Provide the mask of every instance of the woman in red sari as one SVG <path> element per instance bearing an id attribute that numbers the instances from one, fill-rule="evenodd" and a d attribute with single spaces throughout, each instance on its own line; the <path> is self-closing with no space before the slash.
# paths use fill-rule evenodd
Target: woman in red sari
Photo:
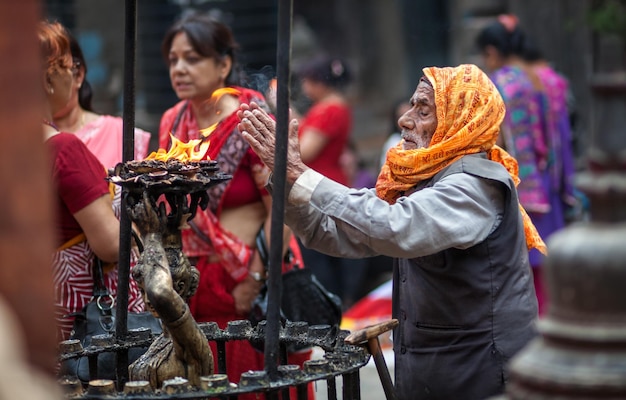
<path id="1" fill-rule="evenodd" d="M 168 63 L 172 87 L 181 101 L 164 113 L 159 130 L 159 148 L 169 149 L 172 135 L 183 142 L 195 139 L 210 140 L 208 157 L 218 162 L 221 171 L 232 176 L 231 180 L 210 190 L 210 204 L 205 211 L 199 210 L 190 224 L 192 229 L 183 230 L 183 250 L 200 271 L 199 288 L 189 304 L 193 317 L 199 322 L 215 321 L 223 330 L 231 320 L 247 319 L 254 299 L 262 287 L 265 270 L 254 241 L 261 228 L 269 238 L 271 215 L 271 197 L 264 187 L 270 172 L 237 131 L 238 120 L 236 113 L 240 104 L 252 101 L 265 104 L 263 96 L 256 91 L 237 86 L 235 55 L 237 45 L 230 28 L 206 16 L 196 14 L 189 16 L 174 24 L 166 34 L 163 42 L 162 51 Z M 226 348 L 227 373 L 231 382 L 238 382 L 243 371 L 264 369 L 264 355 L 256 350 L 247 341 L 229 341 Z M 301 261 L 300 253 L 295 240 L 286 228 L 284 238 L 286 253 L 288 245 Z M 301 364 L 310 357 L 310 352 L 291 355 L 290 363 Z M 213 353 L 217 354 L 215 343 L 211 342 Z"/>

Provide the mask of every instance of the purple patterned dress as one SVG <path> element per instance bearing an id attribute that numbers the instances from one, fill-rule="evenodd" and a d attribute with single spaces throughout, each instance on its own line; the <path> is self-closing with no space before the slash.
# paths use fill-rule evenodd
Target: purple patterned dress
<path id="1" fill-rule="evenodd" d="M 509 65 L 496 70 L 491 77 L 504 100 L 506 107 L 506 114 L 500 132 L 505 149 L 518 160 L 520 182 L 517 188 L 519 199 L 544 241 L 552 231 L 551 226 L 552 213 L 549 194 L 549 182 L 547 170 L 549 154 L 544 113 L 546 100 L 545 94 L 536 89 L 526 72 L 521 67 Z M 529 252 L 530 264 L 533 268 L 533 276 L 540 316 L 544 312 L 547 301 L 540 269 L 543 262 L 543 255 L 534 249 Z"/>
<path id="2" fill-rule="evenodd" d="M 548 213 L 550 209 L 547 187 L 543 184 L 542 173 L 547 165 L 548 151 L 542 122 L 541 107 L 541 98 L 524 71 L 520 68 L 515 66 L 504 66 L 492 74 L 491 78 L 502 96 L 506 106 L 506 114 L 502 126 L 501 133 L 505 149 L 518 161 L 520 182 L 517 188 L 520 202 L 530 215 Z"/>
<path id="3" fill-rule="evenodd" d="M 519 176 L 521 181 L 518 187 L 519 198 L 544 241 L 552 234 L 565 226 L 565 211 L 567 204 L 574 204 L 575 200 L 572 181 L 574 172 L 573 158 L 571 146 L 571 131 L 566 101 L 567 81 L 550 68 L 542 66 L 534 68 L 532 72 L 541 91 L 536 88 L 524 70 L 517 66 L 505 66 L 494 73 L 491 77 L 504 99 L 507 111 L 501 132 L 506 150 L 517 159 L 519 166 Z M 535 249 L 529 252 L 530 265 L 534 268 L 534 280 L 540 315 L 545 312 L 548 301 L 540 271 L 545 257 Z"/>
<path id="4" fill-rule="evenodd" d="M 572 148 L 572 136 L 566 97 L 568 88 L 568 84 L 565 78 L 548 66 L 534 67 L 534 72 L 542 86 L 542 117 L 545 128 L 548 148 L 546 169 L 542 172 L 544 185 L 547 189 L 550 203 L 550 213 L 535 216 L 533 222 L 544 239 L 565 226 L 565 211 L 568 205 L 572 205 L 576 202 L 573 183 L 574 173 L 574 160 Z"/>

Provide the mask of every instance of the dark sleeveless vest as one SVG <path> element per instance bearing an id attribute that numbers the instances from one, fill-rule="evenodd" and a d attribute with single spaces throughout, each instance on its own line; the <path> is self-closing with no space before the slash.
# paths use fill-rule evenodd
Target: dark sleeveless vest
<path id="1" fill-rule="evenodd" d="M 516 190 L 509 174 L 500 164 L 487 160 L 484 153 L 464 157 L 440 172 L 423 187 L 429 187 L 450 174 L 463 173 L 500 182 L 504 193 L 504 212 L 500 225 L 483 242 L 465 250 L 449 249 L 428 256 L 412 259 L 400 259 L 395 261 L 393 300 L 394 318 L 399 318 L 400 324 L 393 334 L 396 378 L 395 384 L 399 399 L 446 399 L 472 400 L 484 399 L 503 392 L 506 379 L 505 367 L 510 358 L 534 337 L 537 305 Z"/>

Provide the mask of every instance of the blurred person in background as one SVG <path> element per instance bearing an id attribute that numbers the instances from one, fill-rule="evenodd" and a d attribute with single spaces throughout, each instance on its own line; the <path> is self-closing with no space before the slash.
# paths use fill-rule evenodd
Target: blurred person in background
<path id="1" fill-rule="evenodd" d="M 347 178 L 349 187 L 356 188 L 374 188 L 376 181 L 376 177 L 368 168 L 356 144 L 353 140 L 349 140 L 347 145 L 340 157 L 339 162 Z"/>
<path id="2" fill-rule="evenodd" d="M 543 117 L 543 122 L 546 128 L 549 145 L 547 173 L 543 175 L 550 190 L 551 212 L 550 220 L 544 223 L 556 231 L 563 227 L 567 221 L 573 221 L 581 219 L 586 209 L 585 205 L 588 201 L 585 195 L 574 187 L 575 165 L 573 146 L 573 132 L 571 123 L 573 119 L 573 113 L 570 106 L 573 102 L 568 80 L 565 76 L 555 70 L 545 58 L 536 42 L 527 37 L 521 56 L 527 61 L 531 77 L 536 88 L 541 94 Z M 537 225 L 544 225 L 542 221 Z"/>
<path id="3" fill-rule="evenodd" d="M 96 113 L 92 107 L 93 92 L 91 86 L 87 80 L 87 65 L 81 48 L 77 40 L 68 33 L 73 63 L 72 78 L 72 92 L 68 103 L 53 115 L 54 121 L 61 131 L 73 133 L 86 144 L 88 149 L 93 153 L 106 168 L 111 168 L 122 161 L 123 131 L 123 118 L 110 115 L 103 115 Z M 135 128 L 134 147 L 134 159 L 142 159 L 147 156 L 151 134 L 139 128 Z"/>
<path id="4" fill-rule="evenodd" d="M 296 70 L 295 74 L 300 80 L 303 94 L 313 102 L 300 121 L 299 135 L 303 161 L 312 168 L 335 179 L 343 184 L 347 184 L 347 178 L 341 167 L 339 160 L 348 143 L 352 128 L 352 109 L 345 95 L 344 90 L 351 80 L 351 74 L 346 64 L 343 60 L 320 55 L 302 63 Z"/>
<path id="5" fill-rule="evenodd" d="M 197 292 L 190 300 L 189 305 L 193 317 L 199 322 L 215 322 L 224 330 L 229 321 L 246 319 L 251 311 L 252 303 L 262 288 L 265 278 L 265 267 L 256 246 L 256 237 L 262 229 L 270 242 L 271 210 L 271 197 L 264 186 L 270 171 L 239 133 L 236 113 L 241 103 L 257 102 L 265 107 L 265 101 L 262 93 L 240 86 L 242 76 L 236 57 L 238 46 L 230 27 L 204 14 L 191 14 L 174 23 L 166 33 L 162 45 L 162 53 L 167 63 L 172 87 L 180 101 L 162 115 L 159 132 L 159 148 L 168 149 L 172 142 L 170 135 L 185 143 L 191 140 L 211 141 L 207 153 L 209 159 L 217 161 L 221 172 L 232 175 L 232 179 L 209 190 L 210 201 L 206 210 L 198 210 L 193 220 L 189 221 L 191 228 L 182 231 L 183 251 L 200 272 L 200 280 Z M 242 372 L 264 369 L 264 355 L 253 348 L 249 341 L 228 341 L 226 345 L 226 357 L 227 373 L 231 382 L 238 383 Z M 283 241 L 285 255 L 291 248 L 294 263 L 302 263 L 299 247 L 289 230 L 285 229 Z M 311 350 L 290 354 L 290 363 L 300 365 L 310 357 Z M 238 396 L 243 399 L 256 399 L 264 397 L 253 394 Z M 218 354 L 215 342 L 210 342 L 213 354 Z M 313 396 L 312 385 L 308 393 Z"/>
<path id="6" fill-rule="evenodd" d="M 72 328 L 74 318 L 72 314 L 81 311 L 93 296 L 93 264 L 95 255 L 108 265 L 104 272 L 105 285 L 113 297 L 117 291 L 117 264 L 119 256 L 119 221 L 120 203 L 113 207 L 111 191 L 105 179 L 107 175 L 105 168 L 76 135 L 62 131 L 51 121 L 53 115 L 66 106 L 75 92 L 75 68 L 70 49 L 70 40 L 64 27 L 58 23 L 41 22 L 38 34 L 45 69 L 43 83 L 46 101 L 42 117 L 44 128 L 45 142 L 51 154 L 52 178 L 55 185 L 57 198 L 56 229 L 58 247 L 52 258 L 53 279 L 55 287 L 59 341 L 68 339 Z M 144 311 L 144 306 L 140 291 L 136 283 L 131 280 L 129 290 L 128 311 Z"/>
<path id="7" fill-rule="evenodd" d="M 507 112 L 502 124 L 499 144 L 517 160 L 519 167 L 519 176 L 521 181 L 517 189 L 521 203 L 536 226 L 542 238 L 546 239 L 554 230 L 563 227 L 562 216 L 557 215 L 551 205 L 550 188 L 546 178 L 550 154 L 550 144 L 542 109 L 542 95 L 533 82 L 534 77 L 522 55 L 526 40 L 526 36 L 519 26 L 517 18 L 511 15 L 503 15 L 481 30 L 476 39 L 477 45 L 482 54 L 485 66 L 490 72 L 490 76 L 505 102 Z M 541 269 L 544 259 L 543 255 L 536 251 L 530 251 L 530 257 L 539 305 L 539 313 L 543 314 L 546 301 Z"/>
<path id="8" fill-rule="evenodd" d="M 385 162 L 388 150 L 400 144 L 401 138 L 401 129 L 398 124 L 399 118 L 411 107 L 405 96 L 403 98 L 399 99 L 392 105 L 390 115 L 388 136 L 383 144 L 379 162 L 379 166 L 381 169 Z"/>
<path id="9" fill-rule="evenodd" d="M 300 120 L 299 133 L 302 160 L 306 165 L 340 183 L 346 185 L 350 184 L 341 163 L 341 158 L 348 144 L 352 128 L 352 109 L 344 92 L 352 77 L 349 68 L 342 59 L 319 54 L 301 63 L 294 71 L 301 84 L 302 94 L 311 101 L 311 106 Z M 325 288 L 341 297 L 345 307 L 351 300 L 342 295 L 343 289 L 341 274 L 343 260 L 339 257 L 335 257 L 301 246 L 305 265 L 310 268 Z"/>

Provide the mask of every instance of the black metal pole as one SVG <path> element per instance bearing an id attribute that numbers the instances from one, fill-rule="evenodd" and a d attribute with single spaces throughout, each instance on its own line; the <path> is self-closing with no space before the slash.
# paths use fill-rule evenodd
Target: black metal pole
<path id="1" fill-rule="evenodd" d="M 134 130 L 135 108 L 135 60 L 136 38 L 136 20 L 137 4 L 136 0 L 125 0 L 125 30 L 124 53 L 124 82 L 123 105 L 123 139 L 122 158 L 124 162 L 134 159 Z M 122 208 L 120 218 L 120 249 L 118 269 L 118 279 L 116 311 L 116 338 L 125 338 L 127 334 L 127 319 L 131 240 L 131 223 L 124 206 L 126 194 L 124 189 L 122 196 Z M 128 351 L 117 352 L 117 380 L 118 390 L 122 390 L 123 386 L 128 380 Z"/>
<path id="2" fill-rule="evenodd" d="M 273 193 L 271 231 L 270 260 L 268 287 L 268 301 L 267 324 L 265 344 L 265 369 L 272 381 L 278 379 L 278 360 L 280 323 L 280 308 L 282 293 L 282 260 L 284 212 L 285 204 L 285 186 L 287 158 L 288 129 L 289 117 L 289 91 L 290 69 L 292 6 L 292 0 L 278 0 L 277 67 L 277 98 L 275 167 L 273 175 Z"/>

